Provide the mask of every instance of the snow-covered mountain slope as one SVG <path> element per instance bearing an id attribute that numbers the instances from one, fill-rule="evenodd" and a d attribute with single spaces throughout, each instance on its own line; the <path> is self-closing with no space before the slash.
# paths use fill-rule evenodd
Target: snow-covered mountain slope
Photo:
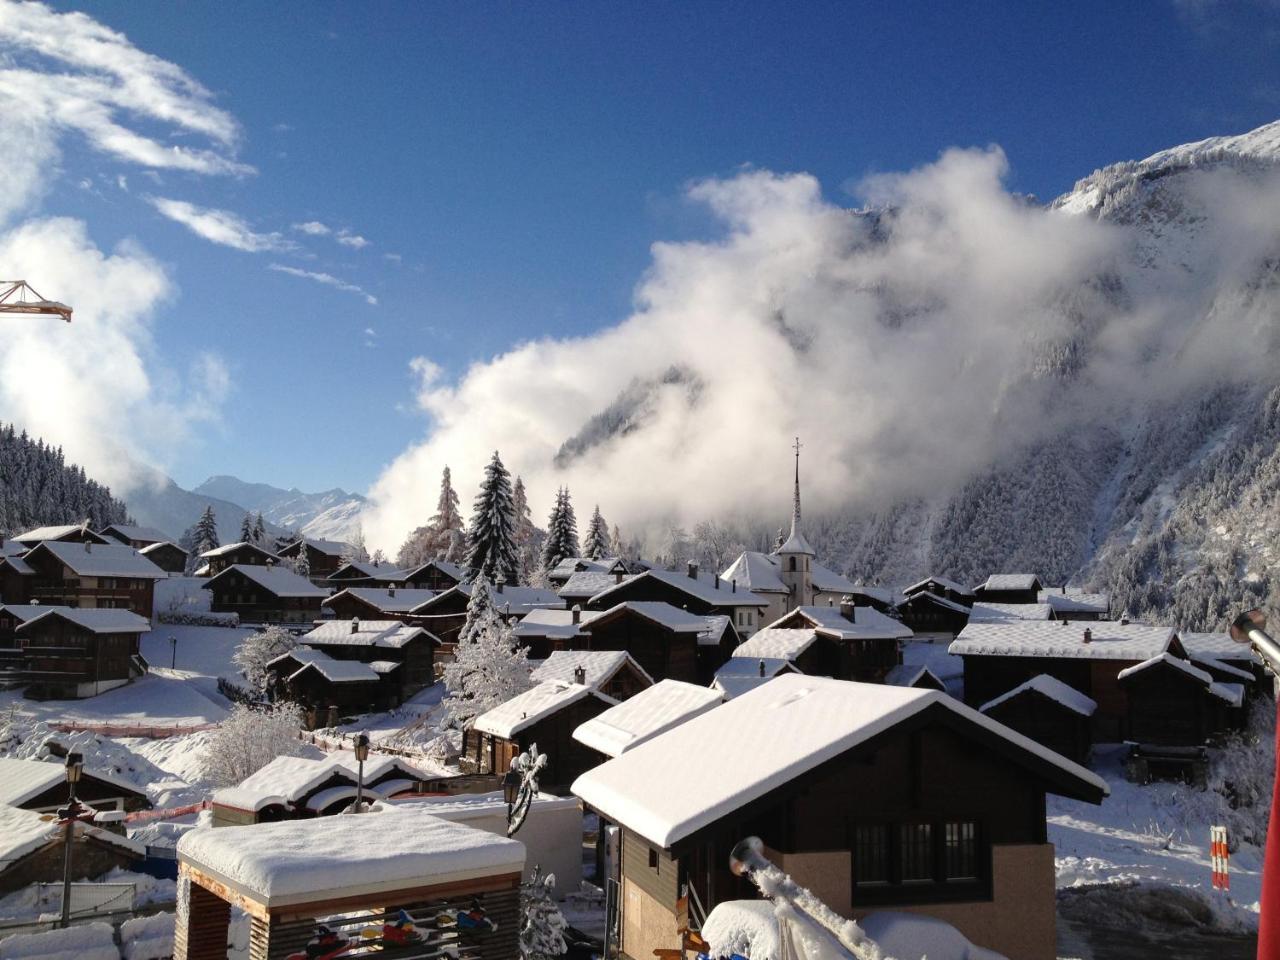
<path id="1" fill-rule="evenodd" d="M 132 490 L 125 499 L 130 514 L 139 524 L 155 527 L 164 532 L 176 543 L 209 505 L 214 509 L 220 541 L 227 544 L 238 540 L 242 521 L 247 511 L 243 506 L 220 497 L 197 493 L 180 487 L 171 478 L 163 477 L 158 485 L 145 485 Z M 277 527 L 270 527 L 270 533 L 280 532 Z"/>
<path id="2" fill-rule="evenodd" d="M 251 512 L 261 512 L 267 522 L 289 529 L 299 530 L 312 537 L 341 540 L 350 539 L 357 531 L 359 514 L 364 504 L 364 498 L 337 488 L 317 493 L 305 493 L 295 488 L 286 490 L 266 484 L 246 482 L 232 476 L 213 476 L 194 489 L 193 493 L 213 496 L 239 504 Z"/>

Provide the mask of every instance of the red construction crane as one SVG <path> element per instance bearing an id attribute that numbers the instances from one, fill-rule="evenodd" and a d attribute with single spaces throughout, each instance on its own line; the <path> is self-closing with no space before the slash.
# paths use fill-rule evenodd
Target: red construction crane
<path id="1" fill-rule="evenodd" d="M 68 324 L 71 320 L 72 308 L 60 302 L 45 299 L 22 279 L 15 281 L 0 281 L 0 314 L 24 314 L 62 317 Z"/>

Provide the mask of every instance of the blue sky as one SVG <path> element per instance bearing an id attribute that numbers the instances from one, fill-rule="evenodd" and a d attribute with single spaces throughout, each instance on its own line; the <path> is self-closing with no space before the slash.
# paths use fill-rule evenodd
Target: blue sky
<path id="1" fill-rule="evenodd" d="M 705 213 L 682 197 L 688 182 L 750 166 L 815 174 L 832 201 L 854 204 L 849 187 L 870 173 L 909 169 L 932 161 L 946 147 L 1000 144 L 1011 162 L 1009 188 L 1051 198 L 1097 167 L 1205 136 L 1246 130 L 1280 117 L 1280 10 L 1271 4 L 601 3 L 514 4 L 98 3 L 80 8 L 145 51 L 178 65 L 206 87 L 243 128 L 238 158 L 258 170 L 252 177 L 202 177 L 165 170 L 158 184 L 69 138 L 40 212 L 81 218 L 99 248 L 133 239 L 165 264 L 177 291 L 155 313 L 153 352 L 176 370 L 210 349 L 226 360 L 232 383 L 218 421 L 202 426 L 168 468 L 184 486 L 217 472 L 304 489 L 367 488 L 385 464 L 428 428 L 414 406 L 410 357 L 427 356 L 451 376 L 523 339 L 591 332 L 626 318 L 654 241 L 708 236 L 715 229 Z M 230 211 L 293 250 L 249 252 L 211 243 L 157 212 L 147 194 Z M 271 269 L 271 264 L 332 275 L 378 300 Z M 321 221 L 336 233 L 312 237 L 291 227 Z M 361 249 L 336 242 L 337 230 L 369 241 Z"/>

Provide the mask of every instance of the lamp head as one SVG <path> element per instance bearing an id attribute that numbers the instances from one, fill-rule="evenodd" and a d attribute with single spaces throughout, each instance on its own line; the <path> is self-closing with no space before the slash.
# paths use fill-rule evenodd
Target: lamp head
<path id="1" fill-rule="evenodd" d="M 362 763 L 368 759 L 370 742 L 367 733 L 361 733 L 356 736 L 354 743 L 354 750 L 357 761 Z"/>
<path id="2" fill-rule="evenodd" d="M 83 769 L 83 755 L 77 751 L 71 751 L 66 756 L 65 765 L 66 779 L 68 783 L 74 784 L 80 781 Z"/>
<path id="3" fill-rule="evenodd" d="M 515 804 L 522 781 L 520 775 L 513 769 L 509 769 L 503 778 L 502 783 L 503 794 L 505 802 L 509 805 Z"/>

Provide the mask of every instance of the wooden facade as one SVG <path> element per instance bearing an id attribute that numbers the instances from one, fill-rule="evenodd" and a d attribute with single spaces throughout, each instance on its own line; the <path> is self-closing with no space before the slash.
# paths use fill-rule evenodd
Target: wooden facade
<path id="1" fill-rule="evenodd" d="M 238 570 L 228 569 L 204 585 L 211 593 L 210 611 L 237 613 L 241 622 L 260 623 L 310 623 L 320 617 L 323 594 L 318 590 L 314 596 L 280 596 L 246 576 Z"/>
<path id="2" fill-rule="evenodd" d="M 337 571 L 343 563 L 343 554 L 348 548 L 345 544 L 331 543 L 320 545 L 310 540 L 302 539 L 284 547 L 277 552 L 280 558 L 294 560 L 301 550 L 305 549 L 308 563 L 309 577 L 314 581 L 323 581 Z"/>
<path id="3" fill-rule="evenodd" d="M 467 731 L 464 742 L 464 753 L 472 772 L 501 774 L 508 770 L 512 759 L 536 744 L 540 752 L 548 755 L 548 763 L 539 779 L 541 790 L 554 794 L 564 794 L 578 776 L 602 762 L 602 755 L 580 743 L 572 737 L 573 730 L 616 704 L 593 693 L 578 700 L 515 733 L 509 738 L 498 737 L 472 729 Z"/>
<path id="4" fill-rule="evenodd" d="M 926 591 L 921 591 L 906 598 L 897 605 L 896 614 L 909 629 L 918 634 L 942 634 L 955 636 L 967 625 L 969 617 L 968 606 Z"/>
<path id="5" fill-rule="evenodd" d="M 150 561 L 166 572 L 175 575 L 181 575 L 185 571 L 188 558 L 188 553 L 180 547 L 168 541 L 146 546 L 140 550 Z"/>
<path id="6" fill-rule="evenodd" d="M 407 587 L 432 590 L 438 592 L 446 591 L 460 584 L 465 579 L 465 571 L 455 564 L 433 560 L 406 572 L 402 582 Z"/>
<path id="7" fill-rule="evenodd" d="M 25 695 L 37 699 L 77 698 L 95 695 L 125 684 L 145 674 L 147 665 L 140 655 L 139 642 L 140 632 L 101 632 L 90 629 L 53 612 L 17 628 L 17 642 L 21 655 L 20 677 L 29 684 Z"/>
<path id="8" fill-rule="evenodd" d="M 586 650 L 619 650 L 627 652 L 653 680 L 672 679 L 695 683 L 699 681 L 698 634 L 691 632 L 678 632 L 628 606 L 624 606 L 594 619 L 583 628 L 587 636 Z"/>
<path id="9" fill-rule="evenodd" d="M 200 556 L 208 566 L 207 576 L 213 577 L 232 566 L 239 565 L 265 566 L 279 564 L 279 557 L 262 548 L 250 543 L 239 543 L 217 548 L 218 552 L 211 556 L 207 553 Z"/>
<path id="10" fill-rule="evenodd" d="M 35 601 L 43 605 L 58 605 L 83 608 L 124 609 L 149 619 L 153 613 L 154 584 L 158 576 L 82 576 L 49 549 L 41 545 L 26 554 L 23 560 L 35 573 L 25 578 L 25 597 L 20 601 L 11 600 L 6 595 L 5 602 Z M 113 547 L 109 545 L 100 549 L 126 550 L 123 546 Z"/>
<path id="11" fill-rule="evenodd" d="M 1159 663 L 1120 679 L 1119 683 L 1127 695 L 1127 739 L 1159 746 L 1195 746 L 1208 743 L 1215 737 L 1240 727 L 1243 722 L 1243 710 L 1230 704 L 1194 676 L 1169 663 Z"/>
<path id="12" fill-rule="evenodd" d="M 1092 752 L 1092 736 L 1090 718 L 1032 688 L 1028 688 L 984 711 L 986 715 L 1035 741 L 1080 764 L 1086 764 Z"/>

